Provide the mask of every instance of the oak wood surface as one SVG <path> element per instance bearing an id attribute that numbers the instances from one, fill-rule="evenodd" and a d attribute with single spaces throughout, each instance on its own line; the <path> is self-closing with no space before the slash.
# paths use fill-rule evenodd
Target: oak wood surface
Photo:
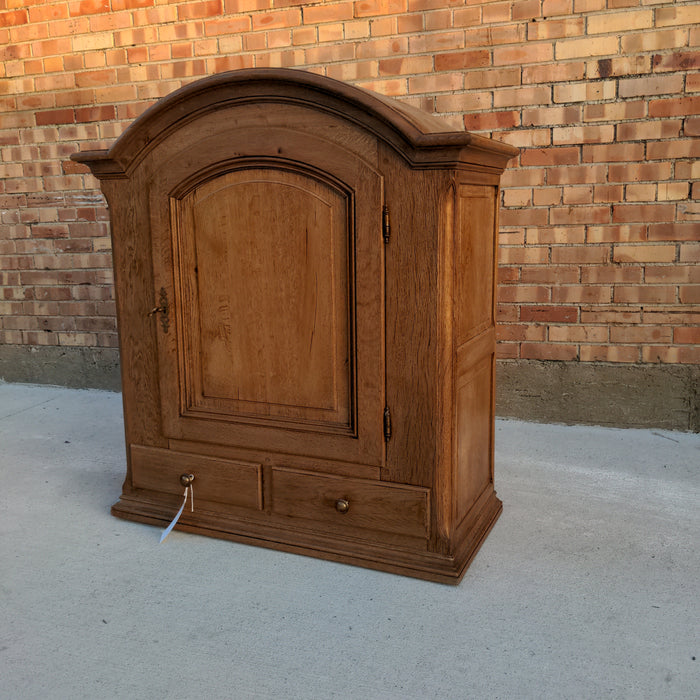
<path id="1" fill-rule="evenodd" d="M 152 523 L 168 523 L 178 506 L 181 472 L 194 472 L 199 508 L 182 515 L 181 529 L 442 581 L 457 583 L 502 509 L 494 490 L 493 454 L 495 265 L 499 176 L 515 149 L 448 128 L 434 117 L 327 78 L 290 70 L 251 70 L 202 79 L 160 101 L 135 122 L 109 150 L 75 155 L 100 178 L 110 206 L 122 363 L 128 468 L 122 496 L 112 511 L 121 517 Z M 386 206 L 391 234 L 381 224 Z"/>

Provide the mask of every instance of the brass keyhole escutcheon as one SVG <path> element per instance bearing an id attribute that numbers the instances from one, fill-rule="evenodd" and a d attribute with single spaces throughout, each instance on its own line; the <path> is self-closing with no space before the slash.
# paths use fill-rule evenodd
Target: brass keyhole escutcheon
<path id="1" fill-rule="evenodd" d="M 335 507 L 338 512 L 343 514 L 348 512 L 350 504 L 348 500 L 344 499 L 338 499 L 335 503 Z"/>
<path id="2" fill-rule="evenodd" d="M 183 486 L 187 487 L 191 486 L 191 485 L 195 478 L 194 474 L 182 474 L 180 477 L 180 481 Z"/>
<path id="3" fill-rule="evenodd" d="M 169 307 L 166 289 L 161 287 L 159 301 L 160 305 L 153 308 L 147 313 L 149 317 L 153 316 L 156 314 L 161 314 L 160 320 L 163 331 L 167 334 L 170 322 L 169 317 Z"/>

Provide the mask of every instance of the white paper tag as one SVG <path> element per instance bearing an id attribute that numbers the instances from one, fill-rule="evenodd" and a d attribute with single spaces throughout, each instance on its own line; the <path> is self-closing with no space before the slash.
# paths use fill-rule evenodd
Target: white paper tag
<path id="1" fill-rule="evenodd" d="M 193 513 L 193 507 L 194 503 L 193 498 L 193 489 L 191 485 L 186 487 L 184 493 L 184 499 L 182 505 L 174 518 L 168 526 L 161 535 L 159 543 L 163 542 L 173 529 L 177 523 L 183 512 L 187 501 L 188 491 L 190 491 L 191 503 L 191 510 Z"/>

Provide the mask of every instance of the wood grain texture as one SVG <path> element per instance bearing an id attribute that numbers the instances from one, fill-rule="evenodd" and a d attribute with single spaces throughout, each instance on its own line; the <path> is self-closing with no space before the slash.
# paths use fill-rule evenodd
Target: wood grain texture
<path id="1" fill-rule="evenodd" d="M 108 151 L 78 155 L 102 181 L 110 205 L 119 314 L 129 468 L 115 516 L 156 524 L 168 523 L 178 506 L 180 473 L 194 473 L 198 507 L 182 516 L 180 529 L 456 584 L 502 510 L 493 485 L 494 321 L 498 177 L 513 149 L 449 129 L 429 115 L 327 79 L 293 71 L 262 70 L 215 76 L 184 88 L 147 111 Z M 387 206 L 392 234 L 383 242 L 383 207 Z M 391 412 L 391 435 L 385 439 L 384 408 Z"/>

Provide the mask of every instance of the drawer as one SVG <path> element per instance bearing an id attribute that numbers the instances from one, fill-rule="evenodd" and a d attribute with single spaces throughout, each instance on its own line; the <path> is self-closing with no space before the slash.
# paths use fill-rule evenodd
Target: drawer
<path id="1" fill-rule="evenodd" d="M 195 474 L 193 485 L 195 508 L 198 500 L 261 510 L 263 506 L 262 477 L 262 466 L 258 464 L 211 457 L 137 445 L 131 445 L 132 481 L 134 487 L 167 493 L 182 495 L 185 489 L 180 482 L 180 474 Z"/>
<path id="2" fill-rule="evenodd" d="M 279 468 L 272 468 L 272 512 L 277 515 L 286 516 L 308 524 L 320 524 L 323 529 L 361 537 L 363 532 L 382 533 L 389 540 L 394 536 L 427 539 L 429 519 L 429 490 L 424 488 L 383 483 L 377 481 L 354 479 Z"/>

